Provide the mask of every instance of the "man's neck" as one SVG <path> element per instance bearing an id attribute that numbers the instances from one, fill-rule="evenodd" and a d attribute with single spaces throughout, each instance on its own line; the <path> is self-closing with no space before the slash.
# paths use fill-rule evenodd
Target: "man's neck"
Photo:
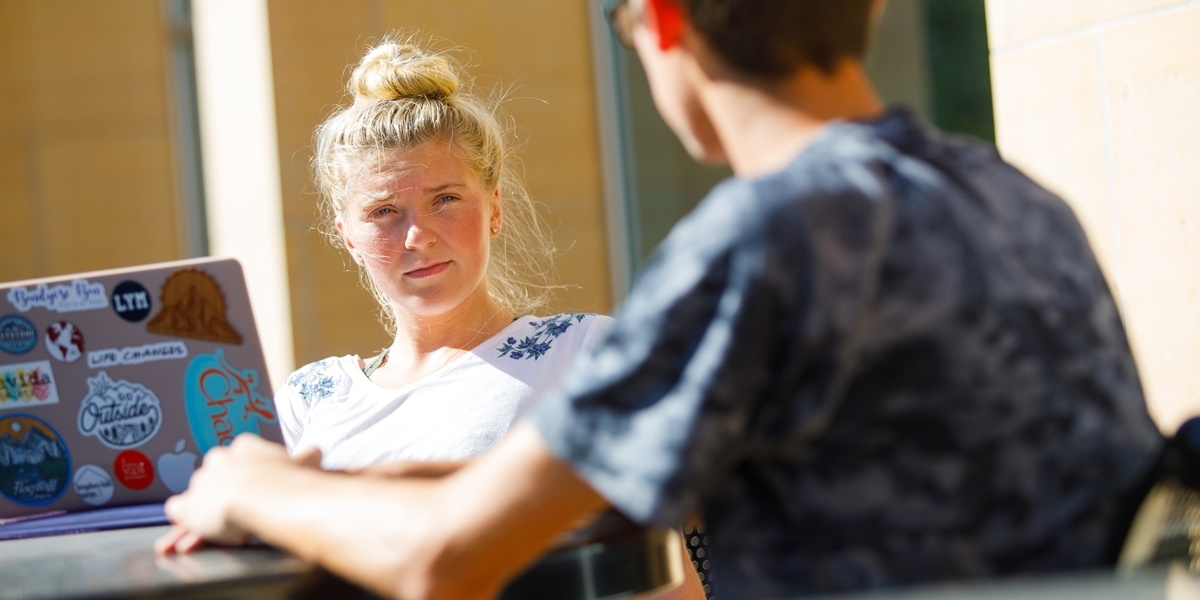
<path id="1" fill-rule="evenodd" d="M 789 78 L 769 85 L 749 84 L 744 80 L 724 79 L 706 81 L 700 92 L 700 97 L 719 139 L 726 158 L 735 173 L 741 177 L 752 178 L 781 170 L 813 140 L 817 132 L 830 120 L 870 119 L 883 113 L 884 105 L 874 91 L 860 62 L 849 60 L 842 62 L 832 76 L 806 66 Z"/>

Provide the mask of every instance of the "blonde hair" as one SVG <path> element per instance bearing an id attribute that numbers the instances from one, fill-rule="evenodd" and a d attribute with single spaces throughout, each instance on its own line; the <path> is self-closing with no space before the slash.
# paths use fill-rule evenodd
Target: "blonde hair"
<path id="1" fill-rule="evenodd" d="M 553 243 L 517 173 L 519 166 L 505 140 L 511 136 L 498 119 L 499 98 L 484 100 L 464 88 L 463 72 L 447 54 L 426 50 L 409 40 L 385 39 L 366 53 L 353 71 L 347 87 L 353 103 L 337 110 L 316 129 L 316 149 L 313 165 L 322 205 L 322 229 L 335 246 L 347 249 L 333 222 L 346 206 L 349 179 L 358 163 L 382 150 L 409 149 L 434 139 L 445 139 L 459 149 L 469 168 L 477 175 L 486 190 L 498 189 L 503 212 L 503 227 L 490 243 L 490 256 L 484 279 L 491 298 L 515 315 L 527 314 L 544 305 L 553 286 Z M 382 307 L 382 320 L 389 333 L 394 333 L 395 316 L 390 302 L 361 266 L 360 278 Z"/>

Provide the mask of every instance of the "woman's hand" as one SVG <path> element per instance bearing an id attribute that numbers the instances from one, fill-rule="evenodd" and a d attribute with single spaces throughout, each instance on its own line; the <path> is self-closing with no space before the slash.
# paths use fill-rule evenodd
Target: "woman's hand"
<path id="1" fill-rule="evenodd" d="M 158 553 L 190 552 L 202 546 L 205 541 L 233 545 L 246 544 L 252 534 L 237 522 L 236 511 L 239 501 L 254 493 L 255 486 L 265 485 L 289 470 L 310 468 L 319 469 L 321 454 L 316 448 L 303 451 L 290 458 L 283 447 L 249 434 L 238 436 L 229 447 L 216 447 L 205 454 L 202 467 L 194 473 L 185 492 L 169 499 L 165 506 L 166 514 L 175 527 L 156 542 L 155 548 Z"/>

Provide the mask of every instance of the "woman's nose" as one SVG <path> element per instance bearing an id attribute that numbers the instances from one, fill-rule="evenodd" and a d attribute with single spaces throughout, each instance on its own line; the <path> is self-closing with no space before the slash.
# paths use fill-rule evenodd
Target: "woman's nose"
<path id="1" fill-rule="evenodd" d="M 406 234 L 405 243 L 406 248 L 411 249 L 420 249 L 425 248 L 431 245 L 436 241 L 436 237 L 432 231 L 428 226 L 428 222 L 423 218 L 418 216 L 414 216 L 409 223 Z"/>

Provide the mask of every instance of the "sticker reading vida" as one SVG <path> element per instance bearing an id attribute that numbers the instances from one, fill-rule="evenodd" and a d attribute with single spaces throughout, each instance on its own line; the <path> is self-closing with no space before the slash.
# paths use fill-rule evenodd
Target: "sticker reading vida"
<path id="1" fill-rule="evenodd" d="M 39 307 L 58 312 L 71 312 L 104 308 L 110 304 L 103 284 L 94 283 L 81 279 L 69 283 L 50 286 L 44 283 L 32 288 L 19 287 L 8 290 L 7 299 L 19 312 L 26 312 L 32 308 Z"/>
<path id="2" fill-rule="evenodd" d="M 142 385 L 122 380 L 114 383 L 105 371 L 100 371 L 96 378 L 87 378 L 89 393 L 82 401 L 78 416 L 78 425 L 80 433 L 86 436 L 95 436 L 106 446 L 113 449 L 121 449 L 137 447 L 150 440 L 158 431 L 162 423 L 160 402 L 153 392 Z"/>
<path id="3" fill-rule="evenodd" d="M 0 350 L 15 355 L 25 354 L 34 348 L 37 343 L 37 331 L 33 324 L 27 319 L 18 315 L 8 315 L 0 318 Z"/>
<path id="4" fill-rule="evenodd" d="M 243 343 L 243 338 L 227 320 L 224 293 L 214 278 L 203 271 L 189 268 L 174 272 L 163 284 L 160 299 L 162 310 L 147 323 L 147 331 L 157 334 L 239 345 Z"/>
<path id="5" fill-rule="evenodd" d="M 24 506 L 41 506 L 55 501 L 65 492 L 71 473 L 71 461 L 66 447 L 58 433 L 46 423 L 28 415 L 14 414 L 0 419 L 0 495 L 11 501 Z"/>
<path id="6" fill-rule="evenodd" d="M 0 366 L 0 379 L 3 384 L 0 388 L 0 410 L 57 404 L 59 400 L 50 361 L 38 361 L 27 363 Z"/>
<path id="7" fill-rule="evenodd" d="M 273 405 L 256 390 L 259 382 L 257 371 L 251 369 L 239 370 L 229 364 L 225 359 L 223 350 L 217 349 L 214 353 L 198 355 L 189 365 L 184 380 L 184 397 L 190 427 L 201 454 L 218 445 L 227 445 L 240 433 L 259 433 L 259 423 L 276 423 Z"/>

